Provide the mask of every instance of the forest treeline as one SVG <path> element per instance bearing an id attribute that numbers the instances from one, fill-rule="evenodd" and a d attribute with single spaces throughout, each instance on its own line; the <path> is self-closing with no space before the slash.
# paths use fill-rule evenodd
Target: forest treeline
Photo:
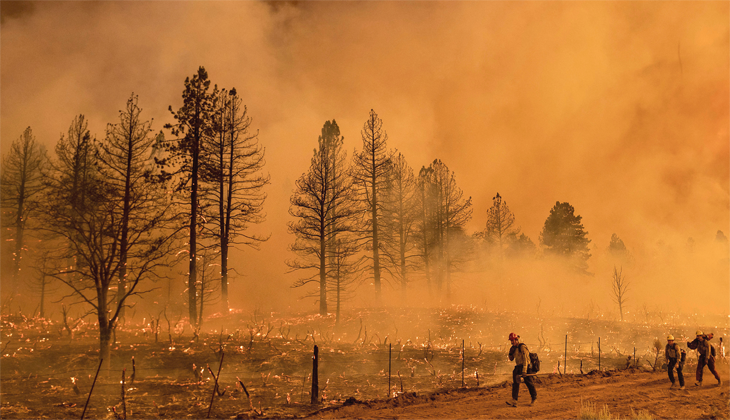
<path id="1" fill-rule="evenodd" d="M 24 290 L 40 302 L 35 311 L 43 318 L 49 294 L 62 295 L 64 317 L 69 305 L 79 305 L 99 320 L 101 358 L 107 358 L 114 330 L 123 320 L 135 296 L 147 295 L 170 303 L 171 283 L 184 276 L 188 321 L 198 331 L 205 311 L 229 313 L 228 287 L 233 273 L 229 257 L 231 249 L 244 246 L 256 249 L 269 237 L 251 233 L 251 226 L 265 221 L 266 186 L 271 180 L 265 169 L 265 151 L 237 89 L 214 86 L 202 66 L 185 80 L 180 104 L 168 107 L 174 120 L 157 132 L 141 108 L 134 93 L 100 139 L 90 132 L 86 115 L 76 115 L 51 152 L 39 143 L 28 126 L 2 159 L 1 189 L 3 258 L 13 273 L 3 280 L 3 312 L 10 311 L 14 300 Z M 410 288 L 426 289 L 445 303 L 450 299 L 455 275 L 470 265 L 499 267 L 508 259 L 554 254 L 576 273 L 588 274 L 589 241 L 580 217 L 568 202 L 557 202 L 548 214 L 537 245 L 520 230 L 505 198 L 497 193 L 486 213 L 486 225 L 478 232 L 468 233 L 464 227 L 473 215 L 472 199 L 459 186 L 457 174 L 438 158 L 416 170 L 390 143 L 382 120 L 372 109 L 360 130 L 361 148 L 348 157 L 337 121 L 324 121 L 309 163 L 295 183 L 289 206 L 292 257 L 285 262 L 299 276 L 294 284 L 318 302 L 320 314 L 335 313 L 338 320 L 342 306 L 356 293 L 372 295 L 375 302 L 380 302 L 385 284 L 405 298 Z M 614 234 L 608 249 L 617 255 L 628 255 L 624 242 Z"/>
<path id="2" fill-rule="evenodd" d="M 291 270 L 303 272 L 295 287 L 311 286 L 312 295 L 319 300 L 320 315 L 334 312 L 338 320 L 342 304 L 360 284 L 373 284 L 363 292 L 372 294 L 376 303 L 380 302 L 382 284 L 385 280 L 405 298 L 410 284 L 427 289 L 430 295 L 444 296 L 442 301 L 448 302 L 452 295 L 453 275 L 487 255 L 498 267 L 507 258 L 536 256 L 538 246 L 515 225 L 515 215 L 498 192 L 486 212 L 487 222 L 483 229 L 473 234 L 466 233 L 465 226 L 473 214 L 472 198 L 465 195 L 458 183 L 456 174 L 441 160 L 437 159 L 415 171 L 402 153 L 389 146 L 387 133 L 379 116 L 372 109 L 361 130 L 362 148 L 350 158 L 343 149 L 343 138 L 335 119 L 324 123 L 308 169 L 297 181 L 290 203 L 290 214 L 295 219 L 287 226 L 296 239 L 290 248 L 297 257 L 286 261 Z M 581 218 L 570 204 L 557 202 L 546 220 L 540 239 L 543 252 L 561 257 L 576 272 L 587 274 L 588 242 Z M 627 251 L 617 236 L 611 247 L 618 253 Z"/>

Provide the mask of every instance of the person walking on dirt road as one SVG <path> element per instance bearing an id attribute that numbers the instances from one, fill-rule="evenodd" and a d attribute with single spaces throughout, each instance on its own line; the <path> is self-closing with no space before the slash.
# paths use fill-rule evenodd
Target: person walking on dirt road
<path id="1" fill-rule="evenodd" d="M 715 359 L 714 355 L 715 351 L 713 346 L 709 343 L 709 339 L 711 339 L 712 335 L 704 335 L 699 329 L 696 333 L 696 339 L 691 342 L 687 342 L 687 346 L 691 349 L 696 349 L 699 355 L 696 376 L 696 381 L 695 386 L 702 386 L 703 374 L 704 367 L 706 364 L 710 371 L 718 381 L 718 386 L 722 384 L 722 381 L 715 368 Z"/>
<path id="2" fill-rule="evenodd" d="M 531 373 L 530 368 L 530 362 L 529 351 L 525 343 L 520 343 L 518 334 L 510 333 L 508 338 L 512 345 L 509 352 L 509 361 L 514 360 L 516 365 L 513 371 L 512 399 L 506 402 L 508 405 L 516 407 L 519 394 L 519 385 L 523 378 L 531 397 L 531 401 L 530 405 L 533 406 L 537 398 L 537 393 L 533 381 L 533 376 L 526 376 Z"/>
<path id="3" fill-rule="evenodd" d="M 674 342 L 674 338 L 671 334 L 667 336 L 667 344 L 665 350 L 665 355 L 668 365 L 668 375 L 671 383 L 670 389 L 675 388 L 674 368 L 677 367 L 677 375 L 681 391 L 685 389 L 685 383 L 683 373 L 683 369 L 684 361 L 682 356 L 684 355 L 678 344 Z"/>

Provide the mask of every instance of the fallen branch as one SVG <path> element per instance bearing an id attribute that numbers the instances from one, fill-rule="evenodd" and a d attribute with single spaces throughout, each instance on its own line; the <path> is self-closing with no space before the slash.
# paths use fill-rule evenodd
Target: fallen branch
<path id="1" fill-rule="evenodd" d="M 218 375 L 214 375 L 214 380 L 215 380 L 213 393 L 212 393 L 211 397 L 211 401 L 209 407 L 207 418 L 210 418 L 210 413 L 211 413 L 215 395 L 218 393 L 218 378 L 219 378 L 222 367 L 224 355 L 226 353 L 224 353 L 221 348 L 221 359 L 219 364 Z M 211 373 L 212 375 L 212 371 L 211 369 Z"/>

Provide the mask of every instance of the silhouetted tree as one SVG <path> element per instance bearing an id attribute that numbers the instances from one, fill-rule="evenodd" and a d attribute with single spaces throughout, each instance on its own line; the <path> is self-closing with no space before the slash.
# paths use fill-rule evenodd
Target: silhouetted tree
<path id="1" fill-rule="evenodd" d="M 52 277 L 46 274 L 52 270 L 52 266 L 57 262 L 51 260 L 51 253 L 47 249 L 38 253 L 35 260 L 34 275 L 28 279 L 32 294 L 33 293 L 37 293 L 39 297 L 39 318 L 45 318 L 46 306 L 47 295 L 56 291 L 58 288 L 52 285 Z"/>
<path id="2" fill-rule="evenodd" d="M 230 247 L 237 245 L 247 245 L 255 249 L 269 238 L 253 234 L 248 234 L 247 230 L 251 224 L 257 224 L 264 221 L 263 205 L 266 198 L 262 188 L 270 182 L 270 177 L 261 173 L 265 163 L 264 152 L 258 141 L 258 133 L 250 132 L 251 119 L 247 113 L 247 109 L 234 88 L 230 91 L 222 90 L 215 97 L 215 112 L 213 116 L 213 124 L 214 134 L 210 141 L 209 154 L 204 157 L 203 174 L 210 187 L 204 200 L 209 201 L 209 214 L 207 218 L 211 227 L 209 232 L 217 241 L 216 246 L 220 251 L 220 278 L 221 302 L 223 313 L 227 314 L 229 310 L 228 286 L 229 282 L 228 256 Z"/>
<path id="3" fill-rule="evenodd" d="M 627 300 L 626 296 L 628 289 L 629 283 L 626 279 L 622 273 L 622 269 L 617 269 L 614 265 L 614 271 L 612 279 L 612 298 L 619 307 L 620 317 L 622 322 L 624 320 L 623 313 L 623 308 Z"/>
<path id="4" fill-rule="evenodd" d="M 363 231 L 366 247 L 372 251 L 372 257 L 368 257 L 372 270 L 376 301 L 380 303 L 381 295 L 381 267 L 380 254 L 383 250 L 383 244 L 380 237 L 383 226 L 383 204 L 382 195 L 388 181 L 388 172 L 391 166 L 390 161 L 393 153 L 387 149 L 387 134 L 382 127 L 382 121 L 375 112 L 371 109 L 368 119 L 365 123 L 361 132 L 363 147 L 360 153 L 356 153 L 354 157 L 354 169 L 353 173 L 357 187 L 359 201 L 366 207 L 366 220 Z"/>
<path id="5" fill-rule="evenodd" d="M 173 111 L 171 105 L 169 109 L 176 123 L 164 125 L 177 138 L 164 144 L 168 155 L 156 161 L 164 169 L 162 174 L 175 178 L 176 184 L 173 191 L 181 197 L 190 210 L 183 213 L 187 220 L 189 228 L 189 250 L 188 293 L 189 317 L 191 324 L 195 325 L 198 319 L 197 306 L 197 246 L 198 232 L 201 227 L 200 215 L 202 202 L 199 196 L 201 189 L 201 157 L 207 155 L 206 146 L 213 134 L 212 125 L 214 109 L 213 99 L 217 93 L 209 91 L 210 83 L 207 71 L 201 66 L 192 78 L 186 78 L 183 94 L 183 104 L 177 111 Z"/>
<path id="6" fill-rule="evenodd" d="M 97 173 L 95 165 L 95 155 L 93 151 L 93 142 L 85 116 L 80 114 L 71 122 L 66 138 L 62 135 L 55 148 L 56 160 L 52 165 L 51 172 L 62 177 L 60 180 L 44 176 L 44 180 L 57 185 L 59 181 L 64 184 L 68 203 L 75 212 L 82 213 L 84 208 L 88 204 L 87 193 L 94 184 Z"/>
<path id="7" fill-rule="evenodd" d="M 512 235 L 516 236 L 519 232 L 519 228 L 514 226 L 515 218 L 514 213 L 512 213 L 507 204 L 502 198 L 498 192 L 493 199 L 493 205 L 487 211 L 487 219 L 486 226 L 481 235 L 491 245 L 496 246 L 498 259 L 502 261 L 504 249 L 508 236 Z"/>
<path id="8" fill-rule="evenodd" d="M 463 226 L 472 218 L 471 197 L 465 199 L 463 192 L 456 182 L 455 176 L 444 163 L 437 159 L 431 165 L 433 172 L 432 181 L 434 188 L 436 232 L 437 266 L 437 287 L 440 291 L 445 283 L 447 300 L 451 297 L 451 275 L 455 267 L 457 260 L 451 256 L 451 247 L 457 245 L 454 240 L 458 232 L 463 232 Z"/>
<path id="9" fill-rule="evenodd" d="M 384 220 L 384 249 L 388 263 L 387 267 L 400 285 L 403 297 L 405 297 L 407 287 L 409 270 L 413 268 L 414 264 L 413 260 L 419 256 L 415 252 L 416 247 L 414 233 L 419 216 L 417 203 L 418 195 L 414 173 L 402 154 L 398 153 L 391 161 L 391 167 L 389 171 L 388 185 L 384 198 L 385 204 L 383 216 Z"/>
<path id="10" fill-rule="evenodd" d="M 138 96 L 132 94 L 127 101 L 125 109 L 119 112 L 119 122 L 107 125 L 105 141 L 100 143 L 98 149 L 98 163 L 107 183 L 109 183 L 110 191 L 119 195 L 113 199 L 121 202 L 121 228 L 119 242 L 119 275 L 117 291 L 117 300 L 121 300 L 127 293 L 127 282 L 130 218 L 135 217 L 146 216 L 151 209 L 145 207 L 151 204 L 158 205 L 156 201 L 148 199 L 146 189 L 158 189 L 160 186 L 154 184 L 150 175 L 152 164 L 150 154 L 156 137 L 152 135 L 151 122 L 141 119 L 141 109 L 138 105 Z M 119 321 L 124 323 L 124 305 L 119 311 Z"/>
<path id="11" fill-rule="evenodd" d="M 591 241 L 586 238 L 587 233 L 581 223 L 582 217 L 574 214 L 574 208 L 568 203 L 556 202 L 544 224 L 540 237 L 540 242 L 548 254 L 550 254 L 568 259 L 576 271 L 587 275 L 587 261 L 590 255 L 587 244 Z"/>
<path id="12" fill-rule="evenodd" d="M 429 166 L 420 169 L 416 183 L 417 187 L 417 201 L 415 206 L 418 210 L 418 221 L 416 229 L 416 247 L 418 255 L 421 260 L 424 274 L 430 296 L 432 292 L 431 270 L 432 266 L 431 262 L 434 245 L 436 242 L 436 221 L 435 217 L 436 201 L 436 190 L 433 181 L 433 168 Z"/>
<path id="13" fill-rule="evenodd" d="M 728 243 L 728 239 L 726 235 L 720 230 L 718 230 L 716 234 L 715 241 L 722 244 L 726 244 Z"/>
<path id="14" fill-rule="evenodd" d="M 517 234 L 513 232 L 504 237 L 507 244 L 507 255 L 514 258 L 534 256 L 536 252 L 536 246 L 530 238 L 523 233 Z"/>
<path id="15" fill-rule="evenodd" d="M 624 243 L 617 235 L 618 234 L 613 233 L 611 237 L 608 249 L 611 255 L 616 258 L 625 258 L 627 255 L 627 249 Z"/>
<path id="16" fill-rule="evenodd" d="M 10 151 L 3 159 L 0 180 L 0 201 L 3 211 L 8 213 L 3 216 L 10 221 L 3 227 L 13 229 L 13 238 L 8 238 L 3 234 L 3 240 L 14 242 L 13 263 L 13 272 L 10 290 L 10 300 L 17 292 L 20 272 L 25 243 L 25 232 L 28 227 L 28 221 L 38 206 L 32 202 L 43 189 L 42 176 L 42 171 L 46 158 L 46 152 L 44 147 L 37 143 L 30 127 L 28 127 L 19 138 L 12 142 Z"/>
<path id="17" fill-rule="evenodd" d="M 141 280 L 152 276 L 156 268 L 164 264 L 166 256 L 170 254 L 171 235 L 163 230 L 167 221 L 168 205 L 165 188 L 151 188 L 143 182 L 131 184 L 131 210 L 128 222 L 128 239 L 126 244 L 127 266 L 127 292 L 118 299 L 111 286 L 118 281 L 121 265 L 122 215 L 124 211 L 124 185 L 111 178 L 109 168 L 95 160 L 100 156 L 109 157 L 102 148 L 94 150 L 87 141 L 72 141 L 62 138 L 56 148 L 57 158 L 52 164 L 51 172 L 45 177 L 46 189 L 42 207 L 43 229 L 52 237 L 61 238 L 51 251 L 53 260 L 71 263 L 44 273 L 68 286 L 80 303 L 88 304 L 97 315 L 100 338 L 100 357 L 109 362 L 111 337 L 126 300 L 139 293 L 137 286 Z M 72 125 L 74 135 L 70 139 L 90 139 L 85 124 L 77 124 L 80 119 L 76 119 Z M 85 167 L 85 174 L 80 178 L 83 182 L 70 182 L 79 173 L 79 167 Z M 150 168 L 153 162 L 147 161 Z"/>
<path id="18" fill-rule="evenodd" d="M 289 248 L 298 255 L 298 259 L 286 262 L 292 270 L 312 271 L 312 275 L 299 279 L 292 287 L 300 287 L 313 282 L 318 284 L 320 315 L 326 315 L 328 308 L 327 303 L 328 277 L 333 274 L 328 249 L 332 249 L 332 239 L 354 231 L 354 218 L 360 214 L 354 199 L 354 191 L 349 170 L 346 169 L 346 156 L 342 148 L 342 138 L 335 120 L 326 122 L 318 139 L 318 148 L 314 150 L 309 170 L 296 181 L 296 188 L 290 199 L 290 214 L 297 219 L 288 224 L 288 231 L 295 235 L 295 241 Z"/>
<path id="19" fill-rule="evenodd" d="M 334 119 L 331 124 L 325 127 L 323 134 L 326 146 L 330 155 L 330 182 L 333 186 L 343 181 L 350 189 L 348 199 L 334 202 L 330 209 L 328 217 L 331 221 L 328 225 L 328 239 L 326 243 L 328 298 L 335 303 L 336 324 L 340 321 L 342 303 L 353 295 L 353 286 L 360 278 L 362 273 L 361 266 L 364 259 L 355 257 L 362 247 L 356 232 L 356 217 L 361 215 L 361 209 L 355 200 L 352 173 L 352 169 L 343 150 L 344 136 L 342 136 Z M 352 213 L 346 217 L 333 217 L 342 213 L 338 209 L 339 205 L 351 206 Z"/>

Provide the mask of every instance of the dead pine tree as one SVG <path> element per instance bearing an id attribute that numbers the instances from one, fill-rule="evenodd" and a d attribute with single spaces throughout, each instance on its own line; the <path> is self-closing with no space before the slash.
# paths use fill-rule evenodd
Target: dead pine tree
<path id="1" fill-rule="evenodd" d="M 335 314 L 336 324 L 339 325 L 342 305 L 344 301 L 352 297 L 353 286 L 362 272 L 361 267 L 363 258 L 354 258 L 362 248 L 357 239 L 356 216 L 360 214 L 354 201 L 353 188 L 352 169 L 343 150 L 344 137 L 340 133 L 339 128 L 333 120 L 332 124 L 323 128 L 322 135 L 330 155 L 330 183 L 335 186 L 339 185 L 350 191 L 343 199 L 333 202 L 328 215 L 327 240 L 325 249 L 327 268 L 327 296 L 335 308 Z M 337 208 L 343 205 L 351 206 L 354 211 L 350 213 L 343 213 L 342 209 Z"/>
<path id="2" fill-rule="evenodd" d="M 36 273 L 32 278 L 28 279 L 32 291 L 37 292 L 40 300 L 39 305 L 39 318 L 45 318 L 46 310 L 46 301 L 49 294 L 56 291 L 58 287 L 52 287 L 51 284 L 52 277 L 47 274 L 53 262 L 49 260 L 50 252 L 46 250 L 41 252 L 40 252 L 35 260 L 34 268 Z"/>
<path id="3" fill-rule="evenodd" d="M 368 258 L 375 291 L 375 301 L 379 303 L 381 299 L 381 266 L 380 255 L 383 250 L 383 244 L 381 238 L 384 221 L 383 217 L 384 205 L 383 195 L 387 185 L 393 152 L 387 149 L 388 135 L 382 127 L 383 123 L 376 113 L 371 109 L 369 116 L 361 131 L 363 146 L 361 152 L 355 154 L 353 162 L 354 169 L 353 174 L 357 188 L 358 199 L 365 208 L 365 221 L 364 226 L 361 230 L 362 237 L 368 250 L 372 250 L 372 254 Z"/>
<path id="4" fill-rule="evenodd" d="M 169 205 L 165 189 L 158 185 L 151 187 L 143 174 L 153 169 L 150 149 L 138 151 L 141 158 L 134 170 L 134 175 L 138 182 L 133 183 L 131 193 L 134 201 L 126 229 L 129 235 L 123 249 L 126 254 L 126 290 L 121 299 L 114 287 L 118 285 L 122 252 L 121 233 L 125 228 L 123 221 L 125 186 L 117 181 L 112 173 L 115 169 L 104 164 L 112 160 L 104 146 L 107 139 L 101 144 L 91 140 L 82 115 L 74 119 L 68 138 L 61 138 L 56 148 L 56 157 L 49 163 L 51 168 L 44 177 L 45 188 L 39 211 L 42 223 L 42 232 L 53 238 L 55 246 L 51 250 L 51 258 L 55 261 L 67 262 L 46 274 L 69 287 L 72 296 L 96 314 L 99 331 L 100 358 L 110 362 L 110 346 L 120 313 L 129 298 L 145 291 L 137 288 L 160 268 L 167 265 L 171 249 L 172 237 L 169 232 Z"/>
<path id="5" fill-rule="evenodd" d="M 415 233 L 417 254 L 421 261 L 421 269 L 426 280 L 429 297 L 432 297 L 432 288 L 431 267 L 432 249 L 435 242 L 434 231 L 435 220 L 434 213 L 435 201 L 433 198 L 435 191 L 433 180 L 433 167 L 422 167 L 419 172 L 416 183 L 417 187 L 417 199 L 416 206 L 418 214 L 418 219 Z"/>
<path id="6" fill-rule="evenodd" d="M 439 292 L 446 288 L 446 300 L 450 299 L 451 293 L 451 276 L 458 264 L 467 254 L 464 249 L 457 249 L 458 245 L 463 243 L 464 226 L 472 217 L 472 197 L 465 198 L 462 189 L 457 185 L 454 173 L 440 160 L 436 159 L 431 165 L 434 194 L 431 198 L 434 202 L 434 245 L 436 253 L 436 285 Z"/>
<path id="7" fill-rule="evenodd" d="M 384 245 L 384 251 L 388 268 L 396 281 L 400 286 L 402 298 L 406 299 L 406 292 L 410 273 L 416 266 L 417 256 L 415 235 L 416 225 L 419 216 L 417 203 L 418 195 L 414 173 L 402 154 L 399 153 L 391 159 L 391 166 L 389 170 L 388 187 L 384 196 L 385 203 L 384 214 L 384 229 L 383 233 Z"/>
<path id="8" fill-rule="evenodd" d="M 156 140 L 156 136 L 152 135 L 151 120 L 144 120 L 141 116 L 142 110 L 138 105 L 138 96 L 131 94 L 127 101 L 125 109 L 119 112 L 119 122 L 107 125 L 105 141 L 99 144 L 98 161 L 108 182 L 114 185 L 119 192 L 121 226 L 119 233 L 119 262 L 117 300 L 123 299 L 127 290 L 127 280 L 128 270 L 135 262 L 128 257 L 130 234 L 130 224 L 135 216 L 141 203 L 139 195 L 140 188 L 152 187 L 148 174 L 152 164 L 149 157 L 153 144 Z M 124 323 L 125 306 L 121 306 L 119 313 L 119 322 Z"/>
<path id="9" fill-rule="evenodd" d="M 336 258 L 331 259 L 330 255 L 337 238 L 353 231 L 359 211 L 355 204 L 352 178 L 344 171 L 346 158 L 341 146 L 342 138 L 339 134 L 339 128 L 334 120 L 326 122 L 318 139 L 318 146 L 315 150 L 308 170 L 295 182 L 295 190 L 290 199 L 289 213 L 296 219 L 288 224 L 288 231 L 295 236 L 295 242 L 288 248 L 297 255 L 296 259 L 286 261 L 291 271 L 302 271 L 306 275 L 295 282 L 292 287 L 300 287 L 313 283 L 319 287 L 313 296 L 318 298 L 320 315 L 326 316 L 328 312 L 328 280 L 332 275 L 333 262 Z M 335 171 L 338 167 L 341 171 L 339 175 Z"/>
<path id="10" fill-rule="evenodd" d="M 501 264 L 504 259 L 504 250 L 508 237 L 514 236 L 515 238 L 520 233 L 520 229 L 514 226 L 515 220 L 515 215 L 509 208 L 506 201 L 505 202 L 498 192 L 493 199 L 493 205 L 487 211 L 487 220 L 485 228 L 480 234 L 491 248 L 496 250 L 496 255 L 500 269 Z"/>
<path id="11" fill-rule="evenodd" d="M 216 248 L 220 253 L 220 277 L 221 307 L 224 316 L 229 312 L 228 285 L 229 281 L 228 256 L 230 248 L 240 244 L 256 249 L 269 237 L 246 233 L 249 225 L 261 223 L 265 220 L 263 205 L 266 198 L 263 187 L 270 183 L 270 177 L 262 173 L 265 162 L 264 157 L 264 148 L 259 144 L 257 131 L 250 130 L 252 120 L 235 88 L 229 91 L 223 88 L 213 96 L 214 110 L 212 117 L 212 134 L 209 140 L 209 152 L 201 157 L 201 173 L 206 182 L 202 185 L 206 192 L 200 199 L 209 204 L 205 227 L 207 235 L 215 239 Z"/>
<path id="12" fill-rule="evenodd" d="M 14 247 L 12 252 L 13 258 L 13 268 L 10 287 L 10 301 L 17 292 L 22 257 L 25 252 L 26 231 L 33 226 L 28 223 L 38 208 L 33 202 L 43 190 L 42 173 L 47 160 L 45 147 L 37 142 L 29 126 L 19 138 L 12 142 L 9 153 L 2 159 L 2 168 L 0 174 L 0 206 L 3 211 L 3 218 L 8 217 L 8 222 L 3 221 L 2 238 L 3 242 L 12 240 Z M 4 237 L 6 232 L 12 232 L 12 239 Z"/>
<path id="13" fill-rule="evenodd" d="M 627 300 L 626 296 L 629 286 L 630 282 L 628 282 L 622 272 L 622 268 L 617 269 L 614 265 L 614 271 L 611 283 L 612 289 L 612 299 L 619 307 L 621 321 L 624 321 L 623 310 L 625 304 Z"/>

